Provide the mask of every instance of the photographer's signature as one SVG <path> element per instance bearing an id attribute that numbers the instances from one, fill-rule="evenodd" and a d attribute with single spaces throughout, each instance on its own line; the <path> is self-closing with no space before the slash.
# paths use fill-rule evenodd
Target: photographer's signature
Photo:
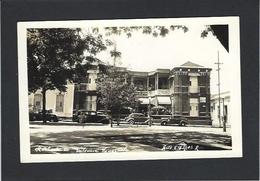
<path id="1" fill-rule="evenodd" d="M 199 149 L 199 145 L 191 144 L 184 142 L 179 142 L 181 143 L 171 144 L 164 144 L 162 148 L 163 151 L 198 151 Z"/>

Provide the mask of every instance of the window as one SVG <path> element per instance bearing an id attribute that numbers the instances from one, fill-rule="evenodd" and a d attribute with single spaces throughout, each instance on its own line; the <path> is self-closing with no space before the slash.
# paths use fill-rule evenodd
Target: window
<path id="1" fill-rule="evenodd" d="M 42 101 L 42 95 L 40 94 L 35 94 L 34 97 L 34 102 L 35 108 L 36 110 L 40 110 L 41 109 Z"/>
<path id="2" fill-rule="evenodd" d="M 87 87 L 86 84 L 80 84 L 80 89 L 81 91 L 85 91 Z"/>
<path id="3" fill-rule="evenodd" d="M 200 103 L 206 103 L 206 97 L 200 97 Z"/>
<path id="4" fill-rule="evenodd" d="M 56 96 L 56 112 L 63 112 L 64 104 L 64 95 L 60 94 Z"/>

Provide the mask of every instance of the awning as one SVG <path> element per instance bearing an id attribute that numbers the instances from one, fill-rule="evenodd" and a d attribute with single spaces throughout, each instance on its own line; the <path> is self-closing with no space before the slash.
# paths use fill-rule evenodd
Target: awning
<path id="1" fill-rule="evenodd" d="M 149 99 L 147 98 L 141 98 L 137 99 L 139 100 L 141 104 L 149 104 Z"/>
<path id="2" fill-rule="evenodd" d="M 157 97 L 158 103 L 160 105 L 171 105 L 171 102 L 170 97 L 166 96 L 164 97 Z"/>

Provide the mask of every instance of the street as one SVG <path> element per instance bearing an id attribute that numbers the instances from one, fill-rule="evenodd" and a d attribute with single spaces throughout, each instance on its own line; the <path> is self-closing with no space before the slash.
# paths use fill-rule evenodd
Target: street
<path id="1" fill-rule="evenodd" d="M 31 149 L 31 154 L 52 153 L 87 153 L 108 152 L 151 151 L 163 151 L 194 150 L 224 150 L 231 149 L 231 142 L 230 129 L 225 134 L 221 128 L 212 128 L 208 126 L 194 127 L 188 126 L 184 127 L 176 126 L 154 126 L 150 127 L 146 125 L 122 125 L 118 126 L 114 125 L 111 129 L 110 125 L 87 124 L 77 125 L 74 124 L 70 125 L 62 125 L 58 126 L 57 124 L 52 125 L 51 123 L 44 125 L 41 123 L 30 125 Z"/>

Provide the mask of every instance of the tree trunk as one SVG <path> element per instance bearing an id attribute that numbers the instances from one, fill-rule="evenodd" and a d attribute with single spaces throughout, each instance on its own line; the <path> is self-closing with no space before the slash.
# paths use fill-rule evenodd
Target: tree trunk
<path id="1" fill-rule="evenodd" d="M 46 91 L 43 87 L 42 92 L 43 104 L 42 111 L 42 115 L 43 123 L 45 124 L 47 122 L 46 117 Z"/>
<path id="2" fill-rule="evenodd" d="M 111 127 L 113 127 L 113 117 L 111 112 L 110 126 Z M 108 104 L 106 102 L 105 106 L 105 110 L 108 111 Z"/>
<path id="3" fill-rule="evenodd" d="M 121 106 L 119 109 L 119 112 L 117 120 L 117 126 L 119 126 L 121 115 Z"/>

